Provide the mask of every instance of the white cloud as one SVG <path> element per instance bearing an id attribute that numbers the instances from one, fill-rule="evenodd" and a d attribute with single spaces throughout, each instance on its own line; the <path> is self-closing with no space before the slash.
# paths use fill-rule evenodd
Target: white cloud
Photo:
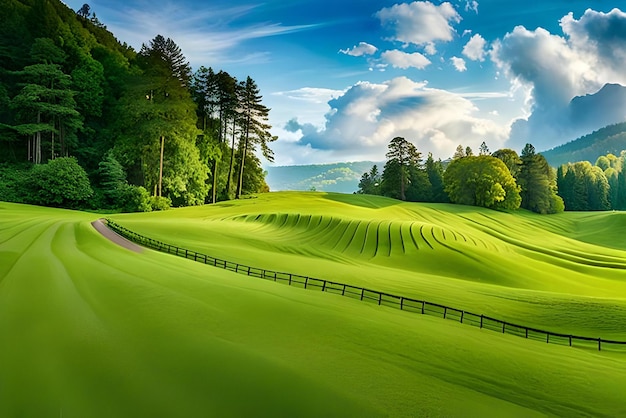
<path id="1" fill-rule="evenodd" d="M 390 63 L 393 67 L 398 68 L 405 69 L 412 67 L 419 69 L 423 69 L 432 63 L 423 55 L 419 53 L 406 53 L 402 51 L 396 50 L 389 50 L 391 51 L 386 51 L 381 54 L 381 58 L 386 61 Z"/>
<path id="2" fill-rule="evenodd" d="M 486 40 L 479 34 L 474 34 L 470 39 L 464 47 L 462 53 L 466 57 L 473 61 L 484 61 L 486 53 Z"/>
<path id="3" fill-rule="evenodd" d="M 347 55 L 354 56 L 372 55 L 377 52 L 378 48 L 373 45 L 369 44 L 365 42 L 360 42 L 358 45 L 344 50 L 340 50 L 339 52 Z"/>
<path id="4" fill-rule="evenodd" d="M 472 102 L 459 95 L 443 90 L 428 88 L 426 82 L 415 82 L 403 76 L 379 84 L 367 82 L 360 82 L 347 89 L 344 94 L 328 102 L 332 110 L 326 114 L 326 122 L 323 129 L 309 130 L 297 143 L 311 152 L 320 151 L 329 160 L 339 160 L 343 158 L 376 160 L 383 158 L 387 144 L 394 136 L 402 136 L 411 141 L 423 152 L 433 151 L 436 157 L 446 158 L 452 155 L 456 146 L 460 143 L 477 148 L 482 141 L 487 141 L 495 150 L 502 144 L 508 134 L 508 128 L 490 120 L 476 116 L 478 110 Z M 295 121 L 288 128 L 304 131 L 307 127 Z"/>
<path id="5" fill-rule="evenodd" d="M 452 24 L 461 22 L 461 17 L 450 2 L 444 2 L 438 6 L 428 1 L 416 1 L 411 3 L 396 4 L 389 8 L 383 8 L 374 15 L 380 19 L 382 25 L 392 27 L 395 33 L 392 39 L 398 41 L 409 44 L 424 45 L 438 41 L 452 41 L 455 31 Z"/>
<path id="6" fill-rule="evenodd" d="M 436 54 L 437 52 L 437 50 L 434 43 L 430 42 L 432 43 L 429 43 L 424 46 L 424 50 L 426 54 L 431 55 L 431 56 Z"/>
<path id="7" fill-rule="evenodd" d="M 491 59 L 511 81 L 513 88 L 525 90 L 529 100 L 531 114 L 527 120 L 519 120 L 513 127 L 511 140 L 521 145 L 526 141 L 535 141 L 538 149 L 545 149 L 572 139 L 587 132 L 581 130 L 602 128 L 579 125 L 570 115 L 570 102 L 574 97 L 594 93 L 607 83 L 626 84 L 626 74 L 624 67 L 626 56 L 626 14 L 615 8 L 607 14 L 588 9 L 580 19 L 576 20 L 571 13 L 560 19 L 563 36 L 552 34 L 542 28 L 529 30 L 522 26 L 517 27 L 494 44 L 490 53 Z M 538 143 L 537 138 L 541 138 L 542 144 Z M 607 112 L 615 110 L 608 107 Z"/>
<path id="8" fill-rule="evenodd" d="M 465 60 L 461 58 L 457 57 L 452 57 L 450 60 L 453 64 L 455 68 L 458 72 L 463 72 L 467 70 Z"/>

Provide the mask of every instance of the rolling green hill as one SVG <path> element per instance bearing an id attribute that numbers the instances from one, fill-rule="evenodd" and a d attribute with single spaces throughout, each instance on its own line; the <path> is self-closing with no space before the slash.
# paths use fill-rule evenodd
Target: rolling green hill
<path id="1" fill-rule="evenodd" d="M 89 224 L 97 215 L 4 203 L 0 203 L 0 339 L 0 416 L 102 417 L 355 416 L 618 416 L 626 414 L 623 396 L 626 385 L 626 353 L 545 344 L 319 292 L 310 292 L 236 274 L 149 250 L 138 254 L 114 245 L 96 232 Z M 625 245 L 620 239 L 626 219 L 622 213 L 569 213 L 545 217 L 525 212 L 508 214 L 461 206 L 405 203 L 378 197 L 315 193 L 271 193 L 254 199 L 147 214 L 114 215 L 115 221 L 138 232 L 233 261 L 388 290 L 549 329 L 626 340 L 623 327 L 626 302 Z"/>

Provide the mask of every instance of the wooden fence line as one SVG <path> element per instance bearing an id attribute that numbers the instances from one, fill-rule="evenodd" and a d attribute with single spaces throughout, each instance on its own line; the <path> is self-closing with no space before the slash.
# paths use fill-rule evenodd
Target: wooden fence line
<path id="1" fill-rule="evenodd" d="M 105 219 L 107 226 L 115 232 L 129 240 L 152 249 L 172 254 L 199 262 L 250 276 L 277 282 L 284 282 L 292 286 L 301 287 L 305 289 L 317 288 L 324 292 L 336 294 L 361 300 L 374 302 L 380 305 L 398 308 L 404 311 L 436 316 L 485 329 L 536 340 L 540 339 L 550 343 L 574 346 L 574 342 L 579 341 L 597 343 L 598 350 L 611 345 L 626 346 L 626 341 L 621 341 L 559 333 L 525 326 L 439 304 L 337 282 L 288 273 L 262 269 L 220 259 L 152 239 L 136 233 L 120 225 L 109 219 Z"/>

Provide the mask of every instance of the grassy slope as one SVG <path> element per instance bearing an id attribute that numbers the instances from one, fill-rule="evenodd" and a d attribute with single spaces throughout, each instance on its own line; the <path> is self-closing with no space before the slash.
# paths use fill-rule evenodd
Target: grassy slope
<path id="1" fill-rule="evenodd" d="M 536 414 L 618 416 L 626 414 L 623 398 L 626 360 L 621 354 L 581 350 L 524 340 L 450 322 L 371 305 L 332 295 L 300 290 L 215 269 L 158 252 L 131 253 L 104 240 L 89 224 L 94 215 L 0 203 L 0 340 L 0 416 L 74 417 L 317 416 L 532 416 Z M 233 217 L 273 202 L 253 200 L 227 208 L 196 208 L 149 216 L 118 216 L 120 222 L 151 228 L 151 232 L 169 231 L 169 224 L 180 224 L 175 235 L 170 230 L 169 240 L 183 240 L 184 235 L 216 223 L 216 212 L 230 210 Z M 377 264 L 358 267 L 360 259 L 346 256 L 342 261 L 310 261 L 308 266 L 340 265 L 358 270 L 353 279 Z M 264 231 L 264 225 L 238 220 L 243 224 Z M 305 195 L 277 195 L 303 201 L 309 201 Z M 258 249 L 243 247 L 243 254 L 255 254 Z M 281 235 L 270 226 L 266 236 Z M 317 255 L 313 242 L 308 250 Z"/>
<path id="2" fill-rule="evenodd" d="M 313 193 L 278 193 L 240 202 L 230 202 L 210 207 L 187 208 L 163 213 L 115 216 L 121 224 L 146 235 L 218 257 L 250 265 L 354 284 L 427 300 L 528 325 L 560 332 L 607 338 L 626 339 L 626 260 L 625 246 L 620 236 L 626 225 L 626 213 L 567 213 L 551 216 L 541 216 L 526 212 L 511 214 L 464 206 L 433 204 L 409 204 L 379 197 Z"/>

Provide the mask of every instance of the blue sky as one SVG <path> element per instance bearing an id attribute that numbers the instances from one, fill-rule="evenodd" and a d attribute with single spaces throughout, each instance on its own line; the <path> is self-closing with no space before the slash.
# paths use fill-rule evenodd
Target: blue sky
<path id="1" fill-rule="evenodd" d="M 580 135 L 565 118 L 572 97 L 595 93 L 606 83 L 626 84 L 626 1 L 535 1 L 481 0 L 417 1 L 413 2 L 341 0 L 192 1 L 99 0 L 89 2 L 92 10 L 117 38 L 137 48 L 158 34 L 174 39 L 195 69 L 202 65 L 225 70 L 242 80 L 249 74 L 259 85 L 266 105 L 271 108 L 270 121 L 279 140 L 273 144 L 277 165 L 384 159 L 387 143 L 397 135 L 412 141 L 424 155 L 430 152 L 442 160 L 452 155 L 458 143 L 476 149 L 483 140 L 493 150 L 507 146 L 519 151 L 525 142 L 532 142 L 540 151 L 568 141 Z M 76 11 L 85 1 L 65 1 Z M 619 110 L 617 117 L 626 120 L 626 110 Z"/>

